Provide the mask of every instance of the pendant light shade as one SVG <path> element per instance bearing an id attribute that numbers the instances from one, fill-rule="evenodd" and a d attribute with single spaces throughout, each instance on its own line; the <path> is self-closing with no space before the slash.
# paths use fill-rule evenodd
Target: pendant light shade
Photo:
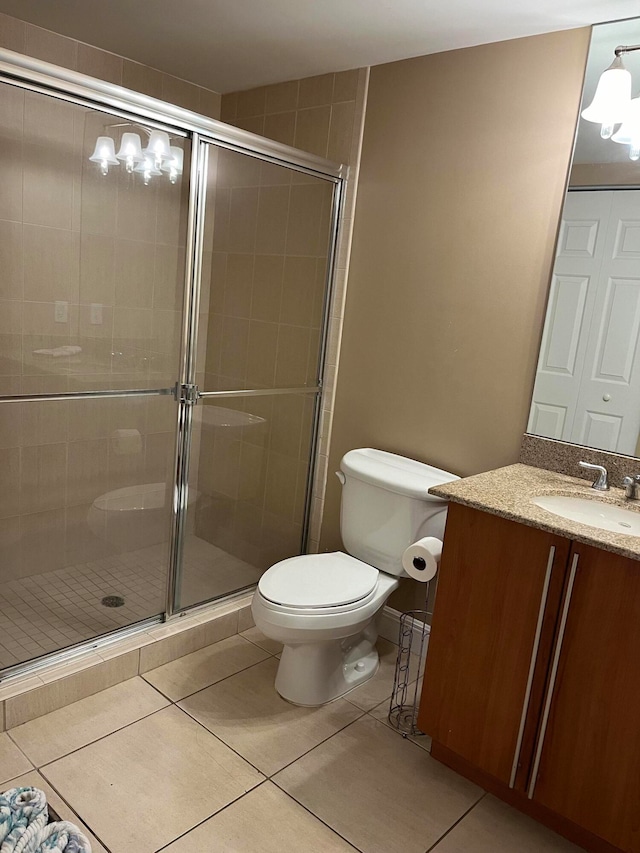
<path id="1" fill-rule="evenodd" d="M 141 140 L 140 136 L 136 133 L 131 132 L 127 132 L 122 135 L 120 148 L 116 156 L 120 160 L 125 162 L 127 172 L 132 172 L 135 164 L 142 162 L 145 159 L 142 151 Z"/>
<path id="2" fill-rule="evenodd" d="M 119 165 L 118 159 L 116 158 L 114 141 L 111 137 L 105 136 L 101 136 L 97 139 L 95 148 L 93 154 L 89 157 L 90 161 L 95 162 L 100 164 L 102 175 L 108 175 L 109 165 Z"/>
<path id="3" fill-rule="evenodd" d="M 143 153 L 150 156 L 154 159 L 156 169 L 159 169 L 164 159 L 170 157 L 170 139 L 168 134 L 163 131 L 153 130 L 150 134 L 149 142 Z"/>
<path id="4" fill-rule="evenodd" d="M 630 146 L 630 150 L 629 155 L 631 160 L 638 160 L 640 157 L 640 96 L 631 100 L 627 112 L 624 122 L 617 132 L 611 137 L 613 141 L 622 144 L 626 144 Z"/>
<path id="5" fill-rule="evenodd" d="M 183 173 L 184 154 L 183 150 L 176 146 L 170 146 L 170 155 L 164 162 L 161 168 L 163 172 L 168 172 L 170 181 L 172 184 L 176 184 L 178 177 Z"/>
<path id="6" fill-rule="evenodd" d="M 609 138 L 613 134 L 614 126 L 624 121 L 631 98 L 631 74 L 624 66 L 620 57 L 616 56 L 611 65 L 604 71 L 600 77 L 592 103 L 582 111 L 582 116 L 585 120 L 602 124 L 601 134 L 603 138 Z"/>
<path id="7" fill-rule="evenodd" d="M 155 167 L 155 157 L 145 154 L 143 161 L 138 164 L 134 169 L 135 172 L 142 173 L 145 186 L 149 184 L 151 177 L 157 176 L 161 175 L 161 171 Z"/>

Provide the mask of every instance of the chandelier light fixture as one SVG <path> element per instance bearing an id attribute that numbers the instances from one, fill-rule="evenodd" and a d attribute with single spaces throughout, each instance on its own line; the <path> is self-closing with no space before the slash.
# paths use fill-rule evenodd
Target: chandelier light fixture
<path id="1" fill-rule="evenodd" d="M 600 135 L 604 139 L 611 139 L 617 143 L 629 145 L 629 158 L 637 161 L 640 157 L 640 96 L 632 100 L 632 76 L 623 64 L 622 55 L 640 49 L 640 45 L 620 45 L 614 49 L 615 58 L 611 64 L 600 76 L 592 102 L 580 113 L 584 119 L 601 125 Z M 617 125 L 621 125 L 618 130 L 614 132 Z"/>
<path id="2" fill-rule="evenodd" d="M 142 129 L 149 137 L 147 145 L 143 149 L 141 137 L 137 132 L 123 132 L 117 155 L 115 149 L 115 139 L 106 135 L 98 137 L 93 154 L 89 157 L 90 161 L 99 164 L 101 175 L 108 176 L 110 166 L 124 165 L 128 174 L 141 174 L 144 185 L 149 185 L 152 178 L 167 173 L 171 184 L 176 184 L 183 171 L 184 153 L 180 147 L 171 144 L 171 140 L 168 132 L 157 130 Z M 110 127 L 132 126 L 131 125 L 111 125 Z"/>

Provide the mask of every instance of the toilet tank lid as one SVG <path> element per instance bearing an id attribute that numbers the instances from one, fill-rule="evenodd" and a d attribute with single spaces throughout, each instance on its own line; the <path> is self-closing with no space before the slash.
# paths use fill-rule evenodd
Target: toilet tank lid
<path id="1" fill-rule="evenodd" d="M 459 479 L 457 475 L 396 454 L 369 448 L 361 448 L 347 452 L 341 461 L 340 467 L 345 476 L 354 478 L 406 496 L 429 501 L 444 503 L 442 499 L 428 494 L 428 488 Z"/>

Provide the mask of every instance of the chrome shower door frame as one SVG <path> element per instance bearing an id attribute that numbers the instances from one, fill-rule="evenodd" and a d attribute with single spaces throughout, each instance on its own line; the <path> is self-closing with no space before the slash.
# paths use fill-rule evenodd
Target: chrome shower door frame
<path id="1" fill-rule="evenodd" d="M 294 394 L 314 394 L 315 406 L 303 533 L 303 548 L 308 534 L 313 472 L 315 465 L 328 327 L 336 264 L 338 233 L 348 168 L 173 105 L 73 71 L 5 49 L 0 49 L 0 82 L 163 130 L 190 140 L 191 147 L 182 334 L 178 380 L 174 388 L 111 390 L 28 395 L 0 396 L 0 403 L 49 401 L 173 395 L 177 404 L 177 421 L 166 605 L 164 613 L 110 633 L 8 668 L 0 672 L 0 681 L 76 655 L 85 649 L 95 649 L 121 635 L 128 636 L 160 621 L 175 618 L 188 608 L 179 608 L 177 600 L 184 544 L 193 408 L 200 398 Z M 319 365 L 316 385 L 299 388 L 252 389 L 241 391 L 200 391 L 195 384 L 197 343 L 207 179 L 208 152 L 211 146 L 224 148 L 329 181 L 334 187 Z"/>

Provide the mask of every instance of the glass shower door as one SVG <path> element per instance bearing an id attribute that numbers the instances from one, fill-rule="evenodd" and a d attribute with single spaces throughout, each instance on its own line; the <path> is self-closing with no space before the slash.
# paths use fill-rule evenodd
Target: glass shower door
<path id="1" fill-rule="evenodd" d="M 188 183 L 178 172 L 188 175 L 190 144 L 184 133 L 169 131 L 174 160 L 185 162 L 171 173 L 168 159 L 142 163 L 135 146 L 120 150 L 125 134 L 134 134 L 144 148 L 157 128 L 16 86 L 0 83 L 0 318 L 0 457 L 2 484 L 0 503 L 0 670 L 162 613 L 165 607 L 177 406 L 171 394 L 178 372 L 183 302 Z"/>
<path id="2" fill-rule="evenodd" d="M 205 145 L 208 173 L 202 254 L 201 295 L 194 380 L 203 396 L 192 408 L 193 427 L 189 468 L 189 507 L 184 539 L 184 558 L 176 589 L 177 609 L 216 598 L 256 583 L 262 573 L 276 561 L 301 553 L 306 519 L 320 373 L 321 353 L 333 235 L 336 182 L 222 147 Z"/>

